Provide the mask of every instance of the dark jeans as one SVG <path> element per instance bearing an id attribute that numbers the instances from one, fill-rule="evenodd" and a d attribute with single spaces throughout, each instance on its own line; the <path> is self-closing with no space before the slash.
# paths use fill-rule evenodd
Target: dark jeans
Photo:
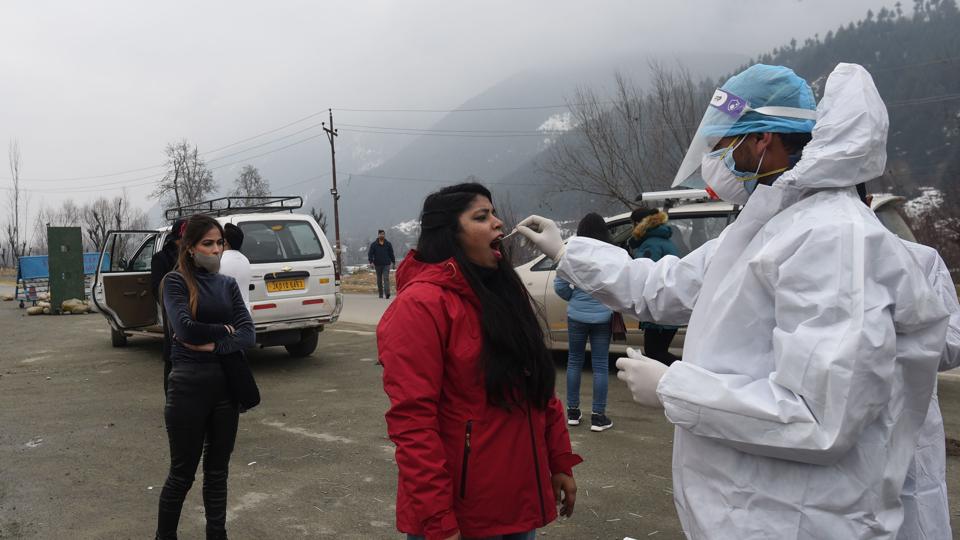
<path id="1" fill-rule="evenodd" d="M 677 332 L 676 328 L 669 329 L 651 328 L 644 329 L 644 354 L 669 366 L 679 358 L 669 352 L 669 347 L 674 337 Z"/>
<path id="2" fill-rule="evenodd" d="M 591 356 L 593 379 L 593 396 L 592 413 L 604 414 L 607 400 L 609 349 L 611 338 L 610 322 L 595 324 L 581 322 L 568 318 L 568 343 L 569 347 L 567 371 L 567 408 L 579 409 L 580 403 L 580 389 L 581 375 L 585 359 L 585 350 L 588 338 L 591 346 Z"/>
<path id="3" fill-rule="evenodd" d="M 385 293 L 386 298 L 390 298 L 390 273 L 391 265 L 375 265 L 377 280 L 378 292 L 380 297 L 384 297 Z"/>
<path id="4" fill-rule="evenodd" d="M 536 530 L 531 530 L 531 531 L 520 533 L 514 533 L 492 537 L 480 538 L 473 538 L 463 537 L 463 540 L 535 540 L 536 536 Z M 407 540 L 424 540 L 426 537 L 413 535 L 407 535 Z"/>
<path id="5" fill-rule="evenodd" d="M 198 464 L 203 456 L 203 498 L 205 511 L 207 538 L 225 538 L 228 465 L 235 441 L 238 425 L 238 409 L 229 395 L 223 370 L 219 363 L 197 363 L 177 362 L 173 367 L 166 396 L 165 419 L 170 448 L 171 462 L 169 473 L 160 495 L 157 534 L 158 539 L 175 539 L 183 502 L 193 482 Z"/>

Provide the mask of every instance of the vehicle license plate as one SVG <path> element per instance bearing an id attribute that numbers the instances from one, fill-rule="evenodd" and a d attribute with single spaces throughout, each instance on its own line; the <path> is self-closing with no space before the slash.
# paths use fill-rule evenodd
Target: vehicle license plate
<path id="1" fill-rule="evenodd" d="M 292 279 L 288 280 L 284 280 L 270 281 L 266 283 L 267 292 L 281 292 L 301 290 L 305 290 L 305 281 L 302 279 Z"/>

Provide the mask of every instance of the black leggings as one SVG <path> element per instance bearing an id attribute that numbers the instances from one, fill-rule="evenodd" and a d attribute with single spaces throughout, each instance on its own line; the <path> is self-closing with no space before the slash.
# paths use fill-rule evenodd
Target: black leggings
<path id="1" fill-rule="evenodd" d="M 166 396 L 165 419 L 169 442 L 171 459 L 170 470 L 159 499 L 157 539 L 175 539 L 178 524 L 184 500 L 192 484 L 202 454 L 203 458 L 203 498 L 205 511 L 207 538 L 225 538 L 228 465 L 235 441 L 238 424 L 238 409 L 229 395 L 222 368 L 219 363 L 193 363 L 175 362 L 171 372 Z"/>
<path id="2" fill-rule="evenodd" d="M 644 354 L 669 366 L 679 358 L 669 352 L 670 345 L 674 337 L 677 332 L 676 328 L 667 329 L 655 328 L 648 328 L 644 330 Z"/>

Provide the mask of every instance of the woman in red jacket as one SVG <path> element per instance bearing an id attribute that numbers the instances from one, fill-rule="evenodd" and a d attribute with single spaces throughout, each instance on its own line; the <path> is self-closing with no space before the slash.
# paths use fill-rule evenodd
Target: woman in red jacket
<path id="1" fill-rule="evenodd" d="M 572 453 L 563 407 L 554 394 L 555 369 L 527 291 L 505 257 L 501 246 L 503 222 L 495 216 L 490 192 L 479 183 L 450 186 L 428 196 L 424 203 L 417 249 L 405 258 L 397 272 L 398 296 L 384 315 L 377 329 L 379 357 L 384 367 L 383 382 L 392 405 L 386 415 L 389 435 L 395 445 L 398 468 L 397 527 L 411 539 L 439 540 L 477 538 L 527 539 L 557 517 L 556 504 L 564 517 L 572 514 L 577 490 L 571 468 L 583 459 Z"/>

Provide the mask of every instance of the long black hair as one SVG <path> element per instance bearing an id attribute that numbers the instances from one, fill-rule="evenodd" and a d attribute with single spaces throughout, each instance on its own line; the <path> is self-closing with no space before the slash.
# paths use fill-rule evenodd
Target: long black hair
<path id="1" fill-rule="evenodd" d="M 609 230 L 603 217 L 596 213 L 589 213 L 579 222 L 576 234 L 577 236 L 590 238 L 613 244 L 613 240 L 610 234 Z"/>
<path id="2" fill-rule="evenodd" d="M 425 198 L 421 218 L 421 232 L 417 246 L 417 260 L 428 263 L 437 263 L 453 258 L 480 301 L 483 345 L 481 359 L 484 372 L 487 397 L 492 404 L 506 408 L 525 402 L 542 409 L 553 396 L 555 387 L 555 372 L 552 357 L 544 342 L 543 330 L 528 293 L 509 262 L 510 258 L 501 244 L 502 256 L 495 271 L 481 269 L 468 261 L 459 241 L 461 230 L 459 219 L 477 197 L 481 196 L 493 201 L 490 191 L 478 183 L 464 183 L 441 189 Z"/>

